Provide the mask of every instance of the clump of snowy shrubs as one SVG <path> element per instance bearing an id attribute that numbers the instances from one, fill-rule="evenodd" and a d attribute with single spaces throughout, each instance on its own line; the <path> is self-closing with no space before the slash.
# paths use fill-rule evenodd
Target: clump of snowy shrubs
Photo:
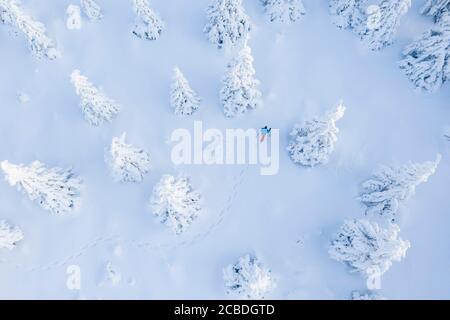
<path id="1" fill-rule="evenodd" d="M 357 291 L 353 291 L 351 295 L 351 299 L 354 300 L 387 300 L 385 297 L 377 293 L 372 291 L 362 292 Z"/>
<path id="2" fill-rule="evenodd" d="M 223 270 L 223 274 L 226 290 L 228 294 L 235 295 L 242 298 L 253 299 L 263 299 L 275 286 L 275 281 L 270 270 L 262 264 L 260 260 L 255 256 L 248 254 L 246 256 L 240 257 L 236 263 L 230 265 Z"/>
<path id="3" fill-rule="evenodd" d="M 6 249 L 10 250 L 14 249 L 18 242 L 22 240 L 24 236 L 23 232 L 19 227 L 10 225 L 9 223 L 3 220 L 0 220 L 0 249 Z"/>
<path id="4" fill-rule="evenodd" d="M 114 264 L 110 261 L 109 260 L 106 264 L 104 272 L 104 277 L 102 281 L 98 284 L 101 286 L 105 285 L 116 286 L 120 284 L 122 280 L 122 275 L 119 268 Z"/>
<path id="5" fill-rule="evenodd" d="M 97 21 L 102 19 L 103 18 L 103 14 L 100 6 L 93 0 L 81 0 L 81 7 L 84 13 L 90 21 Z"/>
<path id="6" fill-rule="evenodd" d="M 350 267 L 351 271 L 358 272 L 367 277 L 374 275 L 382 275 L 392 266 L 393 261 L 399 261 L 406 256 L 406 252 L 410 246 L 409 241 L 402 240 L 399 236 L 400 228 L 394 224 L 390 224 L 385 228 L 381 227 L 376 223 L 364 219 L 358 220 L 354 219 L 345 221 L 340 230 L 333 239 L 329 248 L 329 253 L 331 258 L 344 263 Z"/>

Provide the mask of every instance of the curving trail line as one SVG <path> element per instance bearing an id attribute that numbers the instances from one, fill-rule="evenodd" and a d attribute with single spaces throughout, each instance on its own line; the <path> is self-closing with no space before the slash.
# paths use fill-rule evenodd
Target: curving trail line
<path id="1" fill-rule="evenodd" d="M 9 261 L 4 260 L 0 260 L 0 264 L 8 264 L 17 269 L 23 269 L 29 272 L 46 271 L 56 268 L 62 267 L 74 259 L 84 255 L 90 250 L 105 244 L 119 242 L 124 245 L 129 245 L 138 249 L 149 252 L 158 249 L 173 249 L 184 246 L 189 245 L 206 238 L 215 230 L 220 226 L 229 212 L 238 194 L 238 190 L 244 181 L 246 173 L 248 172 L 249 167 L 248 163 L 235 178 L 230 194 L 228 197 L 224 206 L 220 211 L 216 220 L 204 231 L 196 234 L 187 239 L 182 239 L 164 243 L 158 243 L 157 240 L 145 241 L 128 240 L 119 235 L 100 236 L 79 248 L 77 251 L 63 258 L 54 260 L 48 263 L 30 267 L 20 264 L 15 264 Z"/>
<path id="2" fill-rule="evenodd" d="M 206 230 L 195 235 L 187 239 L 170 243 L 162 244 L 155 244 L 155 241 L 141 242 L 134 241 L 130 241 L 129 244 L 137 248 L 145 250 L 153 250 L 157 248 L 172 249 L 184 246 L 189 245 L 207 237 L 209 235 L 220 226 L 226 216 L 229 212 L 238 193 L 238 189 L 242 184 L 244 180 L 246 174 L 249 168 L 248 163 L 240 172 L 236 177 L 230 194 L 224 206 L 220 211 L 218 216 L 215 222 L 210 225 Z"/>

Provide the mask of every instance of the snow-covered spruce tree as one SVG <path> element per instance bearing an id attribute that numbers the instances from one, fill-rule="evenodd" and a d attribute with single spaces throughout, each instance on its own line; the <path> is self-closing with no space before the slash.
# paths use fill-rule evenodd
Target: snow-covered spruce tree
<path id="1" fill-rule="evenodd" d="M 119 111 L 119 105 L 113 100 L 108 97 L 100 90 L 87 80 L 88 78 L 80 74 L 80 70 L 74 70 L 71 75 L 71 80 L 77 94 L 80 98 L 80 105 L 86 120 L 93 126 L 97 126 L 105 122 L 111 122 L 115 118 Z"/>
<path id="2" fill-rule="evenodd" d="M 361 31 L 361 36 L 362 40 L 367 47 L 374 51 L 380 50 L 392 44 L 401 20 L 402 16 L 406 14 L 411 6 L 411 0 L 383 0 L 379 6 L 379 15 L 377 19 L 377 22 L 367 23 Z"/>
<path id="3" fill-rule="evenodd" d="M 174 110 L 175 114 L 180 116 L 191 115 L 198 109 L 200 104 L 200 100 L 198 96 L 191 88 L 187 80 L 178 67 L 174 67 L 174 73 L 173 82 L 171 90 L 170 102 L 171 106 Z"/>
<path id="4" fill-rule="evenodd" d="M 11 250 L 16 246 L 17 242 L 18 242 L 23 239 L 24 235 L 22 231 L 19 227 L 10 225 L 10 224 L 3 220 L 1 220 L 0 223 L 0 249 L 6 249 Z"/>
<path id="5" fill-rule="evenodd" d="M 248 41 L 249 34 L 252 28 L 251 23 L 242 4 L 242 0 L 211 0 L 213 1 L 207 9 L 208 21 L 203 31 L 208 35 L 209 41 L 215 45 L 220 49 L 226 47 L 233 47 L 239 44 L 244 44 Z"/>
<path id="6" fill-rule="evenodd" d="M 63 215 L 75 209 L 79 205 L 80 195 L 81 181 L 72 171 L 72 169 L 50 168 L 46 168 L 41 162 L 37 161 L 33 162 L 30 166 L 18 165 L 11 164 L 7 161 L 2 161 L 0 166 L 4 173 L 7 181 L 11 186 L 17 186 L 17 189 L 25 192 L 32 201 L 36 200 L 42 208 L 51 212 L 56 215 Z"/>
<path id="7" fill-rule="evenodd" d="M 386 272 L 392 265 L 392 261 L 400 261 L 405 255 L 410 246 L 410 242 L 402 240 L 398 235 L 401 228 L 394 224 L 389 224 L 387 228 L 382 228 L 376 223 L 364 219 L 360 220 L 355 219 L 353 220 L 345 221 L 339 232 L 332 241 L 329 250 L 330 257 L 349 266 L 352 272 L 358 272 L 367 277 L 376 273 L 380 276 Z"/>
<path id="8" fill-rule="evenodd" d="M 330 14 L 331 14 L 333 23 L 340 28 L 347 29 L 359 28 L 365 19 L 364 7 L 368 0 L 330 0 L 329 4 Z"/>
<path id="9" fill-rule="evenodd" d="M 170 227 L 175 234 L 180 234 L 187 230 L 187 229 L 197 217 L 200 210 L 200 193 L 194 190 L 191 185 L 188 178 L 184 177 L 180 177 L 176 178 L 170 175 L 164 175 L 159 182 L 154 188 L 150 201 L 151 208 L 154 214 L 159 217 L 160 221 Z"/>
<path id="10" fill-rule="evenodd" d="M 266 14 L 272 22 L 289 23 L 294 22 L 300 19 L 305 13 L 305 9 L 302 0 L 261 0 L 264 6 Z"/>
<path id="11" fill-rule="evenodd" d="M 362 184 L 362 190 L 359 199 L 366 207 L 366 214 L 377 214 L 395 222 L 400 203 L 404 202 L 415 193 L 415 188 L 420 184 L 427 181 L 430 176 L 434 174 L 442 156 L 438 155 L 436 160 L 419 164 L 410 162 L 398 168 L 387 166 L 383 167 L 380 171 L 374 174 L 373 177 Z"/>
<path id="12" fill-rule="evenodd" d="M 124 133 L 119 137 L 113 138 L 110 148 L 106 151 L 105 160 L 110 170 L 113 179 L 118 182 L 134 182 L 138 183 L 143 181 L 144 175 L 150 171 L 151 167 L 150 156 L 142 149 L 126 143 L 126 133 Z"/>
<path id="13" fill-rule="evenodd" d="M 404 58 L 399 63 L 400 68 L 404 71 L 408 78 L 413 82 L 416 87 L 429 92 L 436 92 L 446 81 L 450 79 L 450 12 L 446 12 L 442 17 L 438 26 L 426 32 L 419 38 L 405 48 L 403 51 Z"/>
<path id="14" fill-rule="evenodd" d="M 228 66 L 227 72 L 223 81 L 223 86 L 220 92 L 220 99 L 225 116 L 230 117 L 234 117 L 240 114 L 243 114 L 259 106 L 261 97 L 261 93 L 258 88 L 259 82 L 255 77 L 255 70 L 253 66 L 253 58 L 251 54 L 251 50 L 248 46 L 244 46 L 232 60 Z"/>
<path id="15" fill-rule="evenodd" d="M 262 264 L 257 257 L 248 254 L 240 258 L 235 264 L 230 265 L 223 270 L 223 276 L 227 293 L 249 299 L 263 299 L 275 286 L 275 282 L 271 274 L 271 271 Z"/>
<path id="16" fill-rule="evenodd" d="M 375 292 L 371 291 L 365 292 L 353 291 L 351 294 L 351 300 L 387 300 L 385 297 Z"/>
<path id="17" fill-rule="evenodd" d="M 136 17 L 135 26 L 133 30 L 133 34 L 140 38 L 151 40 L 157 40 L 161 36 L 164 26 L 163 22 L 157 13 L 154 12 L 149 3 L 148 0 L 133 0 L 133 7 Z"/>
<path id="18" fill-rule="evenodd" d="M 84 13 L 90 21 L 97 21 L 102 19 L 103 18 L 103 14 L 100 6 L 93 0 L 81 0 L 81 6 Z"/>
<path id="19" fill-rule="evenodd" d="M 306 166 L 314 167 L 314 166 L 327 163 L 329 155 L 333 152 L 335 143 L 337 140 L 337 134 L 339 130 L 336 126 L 336 122 L 344 116 L 345 111 L 345 107 L 341 101 L 335 109 L 322 118 L 316 118 L 307 121 L 302 125 L 296 125 L 290 134 L 291 140 L 287 148 L 288 151 L 293 162 Z"/>
<path id="20" fill-rule="evenodd" d="M 450 12 L 450 0 L 427 0 L 427 1 L 424 6 L 420 9 L 421 14 L 430 16 L 434 17 L 435 21 L 439 21 L 443 14 L 446 13 Z"/>
<path id="21" fill-rule="evenodd" d="M 56 47 L 55 42 L 46 35 L 46 29 L 44 25 L 29 15 L 22 9 L 18 0 L 0 0 L 0 22 L 6 24 L 10 25 L 22 33 L 26 37 L 29 46 L 34 55 L 38 57 L 38 58 L 45 57 L 51 60 L 55 59 L 60 56 L 60 53 Z"/>

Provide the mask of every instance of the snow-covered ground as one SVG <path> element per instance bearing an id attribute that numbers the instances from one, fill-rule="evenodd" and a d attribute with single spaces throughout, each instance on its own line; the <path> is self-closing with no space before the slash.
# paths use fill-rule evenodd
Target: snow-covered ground
<path id="1" fill-rule="evenodd" d="M 402 262 L 397 262 L 383 275 L 380 294 L 391 299 L 450 299 L 450 243 L 448 233 L 450 226 L 450 142 L 443 137 L 443 130 L 450 125 L 450 85 L 446 84 L 435 94 L 417 93 L 397 65 L 403 47 L 432 26 L 433 20 L 418 13 L 424 1 L 417 0 L 402 21 L 395 43 L 380 52 L 369 52 L 352 32 L 339 29 L 331 23 L 326 0 L 304 0 L 306 14 L 300 21 L 289 26 L 280 26 L 269 22 L 259 1 L 244 0 L 244 5 L 254 25 L 250 40 L 257 77 L 260 81 L 264 106 L 235 120 L 224 117 L 218 98 L 222 80 L 230 55 L 209 43 L 203 31 L 206 20 L 205 9 L 211 0 L 154 0 L 150 3 L 166 23 L 160 39 L 152 41 L 137 38 L 131 33 L 134 19 L 131 2 L 98 0 L 104 11 L 104 18 L 98 22 L 83 21 L 81 29 L 66 29 L 66 8 L 75 0 L 23 1 L 24 7 L 46 26 L 62 51 L 62 57 L 53 61 L 39 60 L 31 55 L 22 36 L 14 36 L 8 27 L 0 26 L 0 160 L 28 164 L 36 159 L 50 166 L 71 167 L 83 178 L 82 205 L 75 213 L 59 217 L 49 213 L 4 181 L 0 181 L 0 218 L 20 226 L 25 236 L 14 251 L 0 250 L 0 298 L 116 299 L 227 298 L 222 275 L 222 269 L 246 253 L 255 253 L 272 272 L 278 286 L 266 297 L 278 299 L 348 299 L 353 290 L 364 290 L 366 283 L 360 275 L 349 273 L 347 267 L 331 259 L 328 254 L 329 241 L 345 219 L 362 218 L 365 210 L 357 199 L 360 184 L 381 164 L 399 166 L 409 161 L 424 162 L 442 154 L 442 160 L 435 175 L 419 187 L 400 213 L 401 238 L 411 241 L 411 246 Z M 256 166 L 187 165 L 176 166 L 171 162 L 169 138 L 173 130 L 180 128 L 193 129 L 193 120 L 202 120 L 205 128 L 260 128 L 265 125 L 280 129 L 280 169 L 278 175 L 262 176 Z M 345 100 L 346 114 L 337 124 L 340 130 L 337 144 L 328 164 L 309 169 L 294 164 L 285 150 L 293 124 L 325 113 L 341 99 Z M 202 193 L 203 210 L 190 229 L 181 235 L 175 235 L 153 215 L 148 207 L 153 187 L 163 174 L 188 175 L 194 187 Z M 141 184 L 121 184 L 113 181 L 104 162 L 105 148 L 126 130 L 128 141 L 149 151 L 153 168 Z M 93 127 L 84 120 L 70 78 L 73 69 L 78 69 L 122 106 L 121 112 L 111 124 Z M 168 105 L 173 66 L 178 65 L 202 99 L 199 111 L 187 118 L 176 117 Z M 67 283 L 69 266 L 78 266 L 81 273 L 81 290 L 69 290 Z M 111 279 L 105 279 L 107 268 L 114 271 Z"/>

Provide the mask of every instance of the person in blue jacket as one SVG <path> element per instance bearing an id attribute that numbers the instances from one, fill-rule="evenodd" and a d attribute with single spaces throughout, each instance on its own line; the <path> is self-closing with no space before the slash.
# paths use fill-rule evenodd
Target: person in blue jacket
<path id="1" fill-rule="evenodd" d="M 260 142 L 263 142 L 266 136 L 270 136 L 271 132 L 271 129 L 273 128 L 269 128 L 267 125 L 265 126 L 264 127 L 260 129 L 261 139 L 260 137 Z"/>

